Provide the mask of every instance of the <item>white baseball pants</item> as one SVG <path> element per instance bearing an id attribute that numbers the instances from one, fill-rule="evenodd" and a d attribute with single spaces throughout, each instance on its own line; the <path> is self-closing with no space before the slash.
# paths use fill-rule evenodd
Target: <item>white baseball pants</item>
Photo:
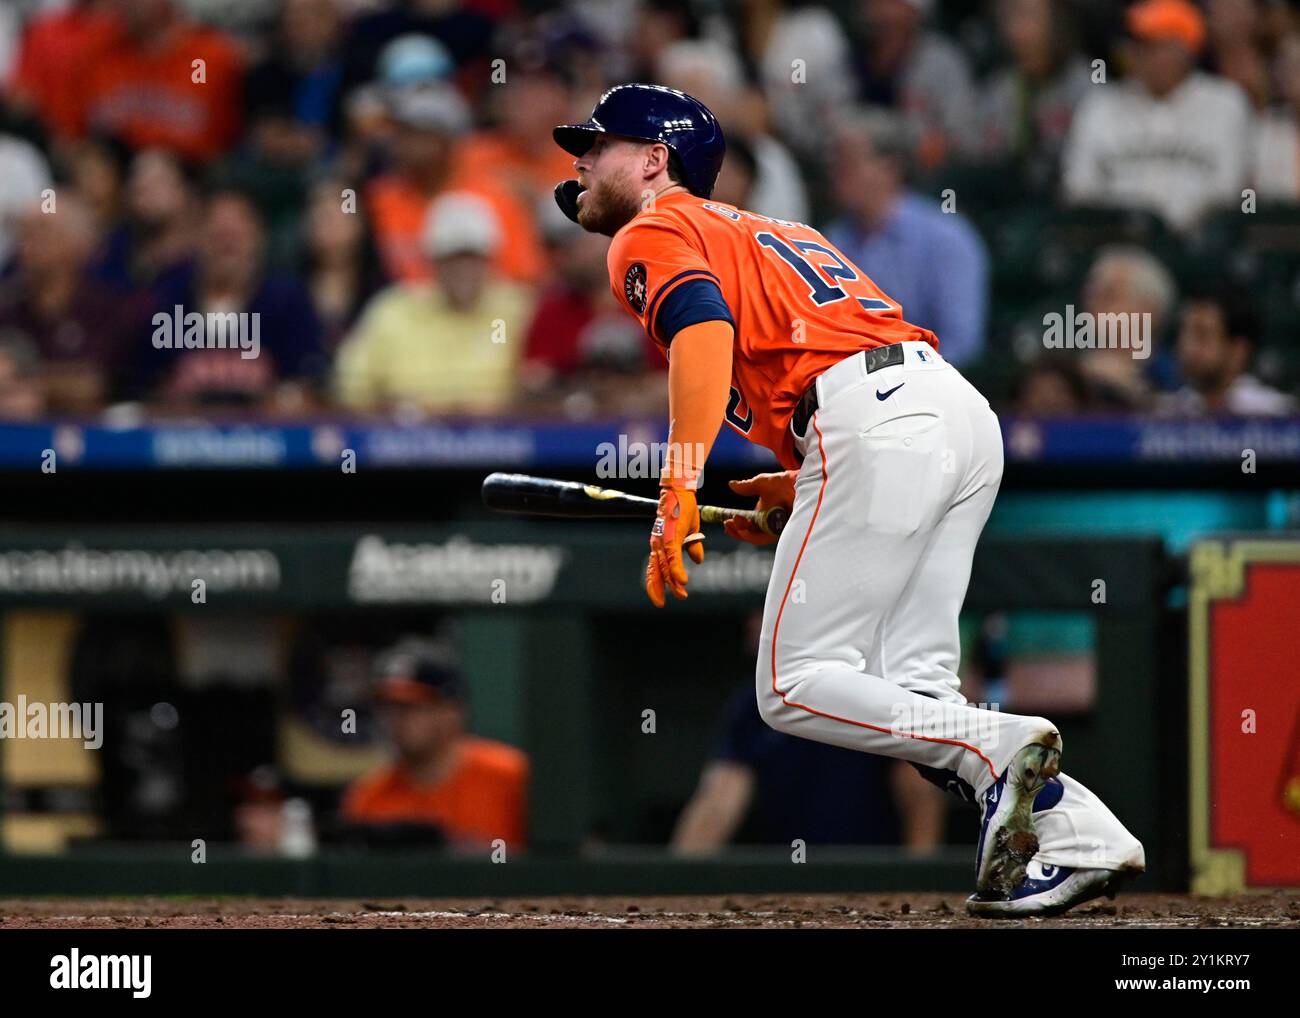
<path id="1" fill-rule="evenodd" d="M 756 679 L 759 711 L 770 726 L 798 737 L 914 762 L 955 792 L 979 803 L 1018 750 L 1055 726 L 1045 719 L 969 706 L 959 690 L 959 613 L 968 585 L 974 549 L 995 500 L 1003 469 L 1002 441 L 996 415 L 975 388 L 926 344 L 905 342 L 903 363 L 867 373 L 862 354 L 842 360 L 817 379 L 819 408 L 796 445 L 803 457 L 793 510 L 777 548 L 766 600 Z M 1087 787 L 1061 773 L 1064 792 L 1056 806 L 1035 815 L 1043 864 L 1116 869 L 1143 865 L 1143 847 Z"/>

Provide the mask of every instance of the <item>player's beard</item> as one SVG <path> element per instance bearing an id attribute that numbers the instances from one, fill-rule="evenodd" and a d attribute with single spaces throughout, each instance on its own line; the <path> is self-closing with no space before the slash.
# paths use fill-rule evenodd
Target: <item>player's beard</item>
<path id="1" fill-rule="evenodd" d="M 596 184 L 584 191 L 578 211 L 578 223 L 588 231 L 611 237 L 642 209 L 635 190 L 619 179 L 602 183 Z"/>

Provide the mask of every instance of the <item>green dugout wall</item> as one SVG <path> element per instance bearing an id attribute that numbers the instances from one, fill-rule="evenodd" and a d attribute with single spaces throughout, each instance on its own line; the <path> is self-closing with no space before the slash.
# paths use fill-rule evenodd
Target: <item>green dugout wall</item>
<path id="1" fill-rule="evenodd" d="M 710 732 L 708 710 L 747 677 L 719 664 L 736 658 L 745 615 L 761 606 L 771 552 L 718 541 L 693 573 L 690 599 L 654 614 L 640 589 L 644 527 L 510 521 L 428 527 L 148 527 L 60 530 L 7 528 L 0 536 L 0 608 L 186 612 L 455 611 L 458 617 L 477 730 L 526 748 L 533 761 L 533 847 L 527 857 L 502 866 L 411 857 L 325 855 L 305 862 L 252 862 L 214 852 L 204 867 L 190 864 L 188 847 L 0 857 L 0 894 L 38 893 L 511 894 L 936 888 L 958 891 L 970 884 L 971 850 L 950 851 L 925 862 L 904 862 L 892 851 L 810 852 L 807 864 L 792 867 L 788 851 L 736 850 L 721 860 L 683 863 L 654 850 L 591 847 L 593 827 L 619 818 L 619 796 L 642 795 L 692 779 Z M 989 539 L 978 549 L 967 606 L 973 612 L 1022 609 L 1088 613 L 1095 622 L 1098 689 L 1094 710 L 1067 723 L 1067 769 L 1103 796 L 1148 848 L 1148 887 L 1181 884 L 1180 816 L 1170 814 L 1168 731 L 1182 731 L 1161 698 L 1171 686 L 1159 646 L 1169 566 L 1158 539 Z M 654 682 L 644 667 L 676 616 L 689 643 L 675 659 L 690 662 L 692 674 Z M 656 711 L 656 734 L 641 734 L 644 709 Z M 1105 603 L 1093 603 L 1097 580 L 1105 580 Z M 204 603 L 195 603 L 195 581 L 202 581 Z"/>

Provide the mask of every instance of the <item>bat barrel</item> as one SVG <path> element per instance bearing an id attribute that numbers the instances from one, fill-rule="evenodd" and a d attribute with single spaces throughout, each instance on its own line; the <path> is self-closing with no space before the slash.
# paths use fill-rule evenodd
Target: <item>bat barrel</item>
<path id="1" fill-rule="evenodd" d="M 655 500 L 574 482 L 541 478 L 521 474 L 493 473 L 484 480 L 481 493 L 485 506 L 496 511 L 579 518 L 606 517 L 643 517 L 654 514 L 656 504 Z"/>
<path id="2" fill-rule="evenodd" d="M 485 507 L 502 512 L 575 518 L 642 518 L 654 516 L 657 506 L 656 500 L 576 482 L 542 478 L 521 474 L 497 472 L 484 479 L 481 492 Z M 779 536 L 789 514 L 782 507 L 773 507 L 760 514 L 753 510 L 725 509 L 709 506 L 700 506 L 702 522 L 718 523 L 732 516 L 748 519 L 765 532 Z"/>

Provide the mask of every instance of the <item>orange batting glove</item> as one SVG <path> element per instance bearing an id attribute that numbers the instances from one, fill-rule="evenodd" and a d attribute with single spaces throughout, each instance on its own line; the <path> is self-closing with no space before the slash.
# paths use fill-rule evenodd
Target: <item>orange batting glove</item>
<path id="1" fill-rule="evenodd" d="M 665 605 L 665 587 L 677 598 L 685 600 L 688 576 L 682 557 L 683 545 L 691 560 L 698 564 L 704 559 L 703 535 L 700 531 L 700 520 L 695 491 L 685 487 L 665 486 L 661 490 L 657 513 L 650 537 L 650 551 L 645 580 L 645 589 L 651 601 L 659 608 Z"/>
<path id="2" fill-rule="evenodd" d="M 757 509 L 761 511 L 776 506 L 783 506 L 788 512 L 792 509 L 795 496 L 795 480 L 798 471 L 789 471 L 760 474 L 746 480 L 730 481 L 730 487 L 739 495 L 758 497 Z M 768 534 L 749 521 L 741 518 L 732 518 L 725 521 L 724 530 L 731 537 L 759 546 L 775 544 L 779 537 Z"/>

